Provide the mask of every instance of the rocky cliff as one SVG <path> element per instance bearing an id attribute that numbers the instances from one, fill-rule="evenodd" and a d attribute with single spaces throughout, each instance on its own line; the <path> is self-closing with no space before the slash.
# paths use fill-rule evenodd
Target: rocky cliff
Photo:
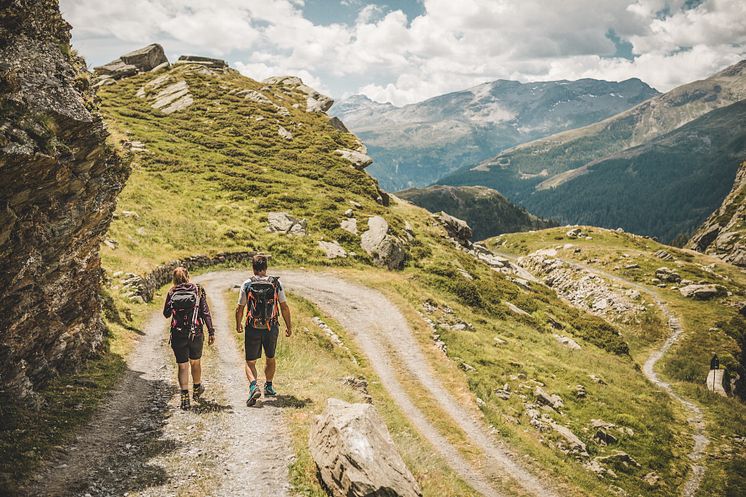
<path id="1" fill-rule="evenodd" d="M 101 320 L 99 246 L 111 220 L 116 198 L 128 173 L 128 168 L 105 143 L 107 133 L 101 118 L 96 112 L 83 61 L 70 50 L 70 27 L 61 16 L 56 1 L 2 0 L 0 7 L 0 207 L 0 298 L 4 307 L 0 322 L 0 386 L 24 398 L 33 399 L 34 389 L 59 371 L 74 368 L 85 358 L 97 352 L 103 345 L 104 327 Z"/>
<path id="2" fill-rule="evenodd" d="M 746 266 L 746 162 L 742 162 L 738 171 L 732 189 L 721 205 L 698 229 L 688 243 L 686 247 L 702 252 L 717 256 L 726 261 L 742 267 Z"/>

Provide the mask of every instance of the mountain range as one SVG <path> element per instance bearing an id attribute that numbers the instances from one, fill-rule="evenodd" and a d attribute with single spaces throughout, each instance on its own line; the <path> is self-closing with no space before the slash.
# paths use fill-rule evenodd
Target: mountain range
<path id="1" fill-rule="evenodd" d="M 418 103 L 397 107 L 391 104 L 375 102 L 362 95 L 355 95 L 336 104 L 329 112 L 341 119 L 347 127 L 364 141 L 375 163 L 367 170 L 380 181 L 382 188 L 392 191 L 428 185 L 464 165 L 472 165 L 512 146 L 559 132 L 591 124 L 625 110 L 659 93 L 637 78 L 616 82 L 582 79 L 577 81 L 523 82 L 499 80 L 482 84 L 469 89 L 437 96 Z"/>
<path id="2" fill-rule="evenodd" d="M 646 101 L 633 108 L 600 122 L 517 146 L 475 166 L 468 166 L 440 180 L 442 184 L 487 186 L 498 190 L 511 200 L 542 216 L 550 216 L 566 223 L 587 223 L 610 227 L 618 227 L 670 241 L 680 235 L 688 235 L 712 212 L 718 207 L 730 189 L 739 163 L 745 158 L 743 104 L 737 103 L 746 97 L 746 61 L 742 61 L 704 80 L 689 83 Z"/>

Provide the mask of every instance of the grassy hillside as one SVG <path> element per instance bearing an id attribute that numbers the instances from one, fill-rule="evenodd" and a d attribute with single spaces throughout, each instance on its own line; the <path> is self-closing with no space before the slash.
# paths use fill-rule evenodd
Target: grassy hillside
<path id="1" fill-rule="evenodd" d="M 655 236 L 669 242 L 679 234 L 688 235 L 719 205 L 730 187 L 737 165 L 744 157 L 742 107 L 737 103 L 746 97 L 746 60 L 706 79 L 682 86 L 594 125 L 558 134 L 513 148 L 475 167 L 467 166 L 438 182 L 443 184 L 487 186 L 498 190 L 511 200 L 539 215 L 555 217 L 563 222 L 599 225 L 611 228 L 621 226 L 630 231 Z M 732 140 L 729 144 L 718 136 L 724 132 Z M 671 213 L 679 214 L 677 218 L 668 218 Z"/>
<path id="2" fill-rule="evenodd" d="M 398 197 L 409 201 L 434 213 L 444 211 L 458 218 L 466 221 L 473 230 L 473 240 L 480 240 L 500 234 L 546 228 L 556 225 L 556 223 L 534 216 L 524 209 L 511 203 L 497 191 L 485 187 L 471 186 L 458 187 L 434 185 L 426 188 L 405 190 L 397 193 Z"/>
<path id="3" fill-rule="evenodd" d="M 743 400 L 746 393 L 743 380 L 746 376 L 746 318 L 739 312 L 746 297 L 746 277 L 742 271 L 713 257 L 671 247 L 634 235 L 596 228 L 582 227 L 591 238 L 570 239 L 565 233 L 568 228 L 558 228 L 529 233 L 508 234 L 488 240 L 488 245 L 501 252 L 524 255 L 543 249 L 553 248 L 558 250 L 557 257 L 585 265 L 595 270 L 622 278 L 633 284 L 641 285 L 664 301 L 679 318 L 685 333 L 658 365 L 658 370 L 673 382 L 674 388 L 688 397 L 697 399 L 707 414 L 707 428 L 715 443 L 709 456 L 716 463 L 706 479 L 716 495 L 738 495 L 746 480 L 746 449 L 740 440 L 746 435 L 746 410 L 742 399 L 725 399 L 708 392 L 704 386 L 712 353 L 717 353 L 737 382 L 737 392 Z M 683 278 L 696 282 L 724 285 L 729 292 L 728 296 L 705 301 L 683 298 L 675 284 L 654 282 L 659 267 L 669 267 Z M 657 339 L 619 325 L 630 342 L 632 355 L 642 362 Z M 665 251 L 673 258 L 664 260 L 654 254 Z"/>
<path id="4" fill-rule="evenodd" d="M 102 88 L 99 94 L 110 130 L 118 140 L 132 144 L 134 166 L 132 176 L 122 194 L 102 257 L 120 324 L 112 325 L 114 343 L 130 340 L 146 305 L 129 301 L 118 272 L 142 273 L 165 261 L 188 254 L 253 249 L 272 253 L 274 266 L 334 270 L 341 275 L 379 288 L 402 309 L 438 375 L 463 402 L 480 412 L 501 438 L 538 472 L 558 481 L 564 495 L 607 495 L 612 484 L 633 494 L 671 495 L 684 480 L 687 464 L 683 457 L 690 443 L 679 407 L 645 381 L 618 327 L 567 305 L 548 288 L 494 270 L 454 246 L 428 212 L 405 203 L 381 206 L 375 181 L 349 165 L 334 152 L 337 148 L 354 147 L 357 139 L 330 126 L 326 115 L 305 112 L 305 95 L 281 85 L 267 86 L 232 72 L 210 72 L 197 65 L 178 65 L 164 73 L 139 75 Z M 553 432 L 541 432 L 530 425 L 524 403 L 533 402 L 533 389 L 541 383 L 547 392 L 560 394 L 565 401 L 561 412 L 541 411 L 573 432 L 588 446 L 589 458 L 622 450 L 633 456 L 642 467 L 618 472 L 613 481 L 601 479 L 584 465 L 589 459 L 576 459 L 563 452 L 560 436 Z M 403 272 L 390 272 L 376 266 L 360 247 L 360 237 L 339 228 L 350 207 L 363 230 L 368 216 L 381 215 L 390 223 L 392 234 L 404 241 L 409 257 Z M 187 83 L 194 104 L 169 115 L 151 107 L 153 81 L 164 76 Z M 446 437 L 455 441 L 470 461 L 483 460 L 429 395 L 420 394 L 416 402 Z M 308 220 L 307 237 L 294 237 L 265 231 L 269 211 L 283 211 Z M 612 447 L 595 443 L 591 419 L 601 419 L 632 429 Z M 396 407 L 380 395 L 377 399 L 395 433 L 411 430 Z M 423 483 L 427 495 L 468 495 L 459 482 Z M 306 458 L 294 474 L 296 490 L 319 487 Z M 337 240 L 352 256 L 328 260 L 318 247 L 319 240 Z M 316 408 L 315 404 L 287 412 L 301 431 Z M 571 351 L 556 341 L 553 332 L 574 338 L 583 348 Z M 651 488 L 642 479 L 650 471 L 662 476 L 667 485 Z M 401 450 L 412 465 L 411 448 L 405 437 L 395 436 Z M 360 372 L 341 358 L 333 374 Z M 302 355 L 303 341 L 289 343 L 288 357 Z M 504 401 L 496 390 L 507 383 L 514 392 Z M 433 334 L 446 345 L 446 357 L 434 342 Z M 425 464 L 441 467 L 445 462 L 435 456 Z M 579 383 L 587 392 L 586 398 L 575 395 Z M 279 126 L 292 133 L 291 141 L 280 134 Z M 595 383 L 588 375 L 603 378 L 605 384 Z M 264 99 L 240 91 L 257 91 Z M 658 319 L 652 309 L 647 321 Z M 439 478 L 420 473 L 417 478 Z"/>

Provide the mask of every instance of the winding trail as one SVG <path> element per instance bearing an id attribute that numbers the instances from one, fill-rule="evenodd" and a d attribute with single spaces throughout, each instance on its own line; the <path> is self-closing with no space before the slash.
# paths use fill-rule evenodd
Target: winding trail
<path id="1" fill-rule="evenodd" d="M 225 291 L 247 278 L 249 273 L 230 271 L 208 273 L 195 279 L 207 289 L 218 335 L 214 348 L 205 347 L 204 361 L 206 400 L 187 412 L 179 410 L 173 359 L 167 340 L 167 322 L 155 311 L 143 329 L 144 334 L 129 357 L 127 374 L 106 404 L 59 459 L 47 465 L 21 495 L 46 496 L 69 495 L 82 496 L 134 495 L 141 496 L 203 495 L 218 496 L 252 495 L 262 497 L 285 496 L 290 494 L 288 468 L 293 459 L 292 443 L 282 419 L 282 406 L 297 399 L 262 400 L 260 409 L 245 407 L 247 386 L 243 371 L 243 358 L 233 338 L 232 316 L 226 312 Z M 283 271 L 279 273 L 285 288 L 311 301 L 343 326 L 362 349 L 386 390 L 413 425 L 464 481 L 485 497 L 506 497 L 505 488 L 518 489 L 519 495 L 558 496 L 552 485 L 524 468 L 469 409 L 459 404 L 443 387 L 400 311 L 377 290 L 350 282 L 332 274 L 303 271 Z M 404 388 L 392 364 L 392 354 L 404 368 L 403 374 L 422 385 L 422 394 L 434 396 L 447 416 L 468 436 L 470 443 L 486 456 L 476 468 L 436 428 Z"/>
<path id="2" fill-rule="evenodd" d="M 655 367 L 658 362 L 679 339 L 683 332 L 679 319 L 664 301 L 652 290 L 645 286 L 600 269 L 588 265 L 565 259 L 559 259 L 564 263 L 581 270 L 585 270 L 624 286 L 632 288 L 649 296 L 664 315 L 671 332 L 664 342 L 650 353 L 642 368 L 643 373 L 649 381 L 664 391 L 672 398 L 681 404 L 688 413 L 687 419 L 692 431 L 693 446 L 688 456 L 690 460 L 690 472 L 684 484 L 682 491 L 682 497 L 693 497 L 701 485 L 705 470 L 703 460 L 707 446 L 711 442 L 706 432 L 706 425 L 702 410 L 699 406 L 675 392 L 669 383 L 661 379 L 655 371 Z M 499 253 L 499 255 L 508 258 L 517 266 L 517 257 L 507 253 Z"/>

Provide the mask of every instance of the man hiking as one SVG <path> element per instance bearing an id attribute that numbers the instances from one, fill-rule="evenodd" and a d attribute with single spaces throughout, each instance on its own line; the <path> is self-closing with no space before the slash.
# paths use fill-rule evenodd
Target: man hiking
<path id="1" fill-rule="evenodd" d="M 215 333 L 204 289 L 190 281 L 188 270 L 183 267 L 176 267 L 173 272 L 173 285 L 167 295 L 163 312 L 164 317 L 171 318 L 171 330 L 170 343 L 178 365 L 178 377 L 181 393 L 181 409 L 190 409 L 190 403 L 188 387 L 190 368 L 193 381 L 193 397 L 195 401 L 199 400 L 205 389 L 201 382 L 201 359 L 204 339 L 203 332 L 203 324 L 207 325 L 210 346 L 214 343 Z"/>
<path id="2" fill-rule="evenodd" d="M 261 391 L 257 385 L 257 376 L 256 361 L 261 357 L 263 349 L 266 356 L 264 396 L 275 396 L 276 392 L 272 385 L 276 367 L 275 355 L 279 331 L 279 314 L 281 314 L 286 326 L 286 336 L 290 337 L 292 333 L 291 317 L 285 294 L 278 278 L 267 275 L 268 258 L 264 255 L 255 255 L 252 260 L 253 276 L 241 285 L 237 308 L 235 312 L 237 333 L 245 332 L 245 372 L 250 384 L 247 406 L 254 406 L 261 395 Z M 242 325 L 245 308 L 247 312 L 245 325 L 242 331 Z"/>

